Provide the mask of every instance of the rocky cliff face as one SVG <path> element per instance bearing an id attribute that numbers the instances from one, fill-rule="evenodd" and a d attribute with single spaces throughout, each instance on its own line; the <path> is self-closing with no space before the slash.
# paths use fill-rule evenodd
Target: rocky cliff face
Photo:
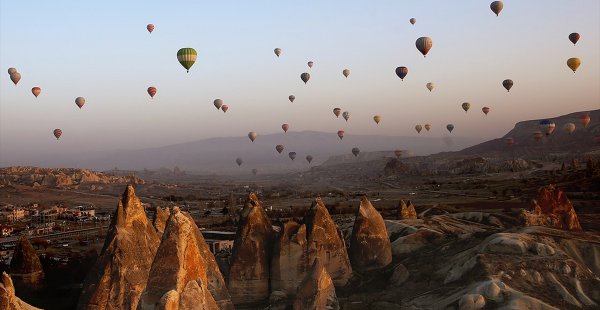
<path id="1" fill-rule="evenodd" d="M 244 207 L 240 215 L 239 224 L 234 242 L 231 259 L 228 281 L 228 287 L 232 299 L 235 304 L 249 304 L 262 302 L 268 299 L 269 295 L 269 263 L 271 252 L 271 245 L 274 234 L 271 223 L 261 205 L 255 193 L 250 193 Z"/>
<path id="2" fill-rule="evenodd" d="M 302 280 L 305 277 L 308 264 L 308 258 L 306 232 L 306 225 L 297 223 L 293 221 L 288 221 L 282 228 L 278 241 L 274 245 L 272 262 L 271 267 L 271 287 L 272 291 L 279 291 L 284 293 L 289 297 L 293 296 Z"/>
<path id="3" fill-rule="evenodd" d="M 13 167 L 0 168 L 0 186 L 13 184 L 45 186 L 48 187 L 68 187 L 80 185 L 91 184 L 144 184 L 144 181 L 134 176 L 114 176 L 85 169 L 66 168 L 54 169 L 48 168 L 26 167 L 15 166 Z"/>
<path id="4" fill-rule="evenodd" d="M 165 229 L 166 223 L 170 215 L 170 211 L 168 207 L 163 208 L 157 207 L 156 207 L 152 223 L 156 231 L 159 238 L 160 240 L 162 237 L 163 233 Z"/>
<path id="5" fill-rule="evenodd" d="M 401 200 L 401 201 L 398 206 L 398 215 L 397 219 L 401 220 L 404 219 L 415 219 L 417 218 L 417 214 L 414 206 L 410 200 L 408 207 L 404 200 Z"/>
<path id="6" fill-rule="evenodd" d="M 313 263 L 310 271 L 303 280 L 297 291 L 297 293 L 293 305 L 293 310 L 309 310 L 332 309 L 340 309 L 335 291 L 335 287 L 332 279 L 327 272 L 326 268 L 321 264 L 320 259 L 317 258 Z"/>
<path id="7" fill-rule="evenodd" d="M 536 200 L 532 201 L 532 207 L 531 211 L 522 211 L 519 217 L 522 224 L 526 226 L 545 226 L 575 231 L 582 231 L 577 215 L 571 203 L 563 191 L 553 185 L 549 185 L 540 189 Z"/>
<path id="8" fill-rule="evenodd" d="M 2 277 L 0 284 L 0 309 L 7 310 L 39 310 L 39 308 L 34 307 L 24 302 L 15 295 L 15 289 L 12 281 L 10 276 L 3 271 L 1 278 Z"/>
<path id="9" fill-rule="evenodd" d="M 356 216 L 350 240 L 350 258 L 353 269 L 362 272 L 367 272 L 385 267 L 391 263 L 392 259 L 392 254 L 391 245 L 383 218 L 366 197 L 362 196 L 360 204 Z"/>
<path id="10" fill-rule="evenodd" d="M 120 200 L 109 229 L 104 246 L 97 262 L 86 278 L 78 305 L 78 309 L 136 309 L 140 296 L 146 285 L 151 265 L 159 245 L 159 239 L 154 228 L 146 216 L 140 200 L 136 196 L 132 185 L 128 185 Z"/>
<path id="11" fill-rule="evenodd" d="M 199 239 L 200 233 L 192 219 L 175 208 L 167 223 L 165 231 L 148 276 L 148 282 L 141 298 L 138 309 L 211 309 L 219 309 L 208 287 L 207 266 L 200 250 L 200 243 L 204 243 L 204 239 Z"/>
<path id="12" fill-rule="evenodd" d="M 322 263 L 333 280 L 336 286 L 341 287 L 345 286 L 350 278 L 352 273 L 352 269 L 345 245 L 342 233 L 332 219 L 321 199 L 317 198 L 308 212 L 304 221 L 307 229 L 307 238 L 309 262 L 312 263 L 316 257 L 322 258 Z"/>

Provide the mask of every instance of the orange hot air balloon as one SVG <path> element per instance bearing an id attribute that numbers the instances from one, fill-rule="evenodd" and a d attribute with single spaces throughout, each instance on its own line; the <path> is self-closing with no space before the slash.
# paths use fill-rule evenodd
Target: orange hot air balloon
<path id="1" fill-rule="evenodd" d="M 337 134 L 340 140 L 342 140 L 345 134 L 345 131 L 341 130 L 337 132 Z"/>
<path id="2" fill-rule="evenodd" d="M 280 144 L 278 146 L 277 144 L 275 148 L 278 153 L 281 154 L 284 149 L 284 146 Z"/>
<path id="3" fill-rule="evenodd" d="M 281 126 L 284 132 L 287 132 L 289 128 L 289 124 L 282 124 L 282 126 Z"/>
<path id="4" fill-rule="evenodd" d="M 429 37 L 421 37 L 416 40 L 415 44 L 417 49 L 422 53 L 425 58 L 426 56 L 432 47 L 433 43 L 432 44 L 432 39 Z"/>
<path id="5" fill-rule="evenodd" d="M 579 116 L 579 121 L 581 125 L 586 129 L 591 121 L 591 120 L 590 116 L 587 114 L 583 114 Z"/>
<path id="6" fill-rule="evenodd" d="M 41 88 L 36 86 L 37 87 L 33 87 L 31 91 L 32 91 L 33 95 L 37 98 L 40 94 L 41 92 Z"/>
<path id="7" fill-rule="evenodd" d="M 424 127 L 428 132 L 431 128 L 433 126 L 430 124 L 425 124 Z"/>
<path id="8" fill-rule="evenodd" d="M 151 33 L 154 31 L 155 27 L 153 24 L 148 24 L 147 27 L 148 32 Z"/>
<path id="9" fill-rule="evenodd" d="M 221 109 L 225 114 L 229 108 L 228 105 L 222 105 Z"/>
<path id="10" fill-rule="evenodd" d="M 85 102 L 85 98 L 81 97 L 77 97 L 75 100 L 76 105 L 81 109 L 84 106 Z"/>
<path id="11" fill-rule="evenodd" d="M 53 132 L 53 133 L 57 140 L 61 137 L 62 133 L 62 130 L 60 129 L 55 129 Z"/>
<path id="12" fill-rule="evenodd" d="M 490 111 L 490 108 L 488 107 L 484 107 L 483 106 L 482 111 L 486 116 Z"/>
<path id="13" fill-rule="evenodd" d="M 149 95 L 150 95 L 152 99 L 153 98 L 157 92 L 157 91 L 156 87 L 150 86 L 152 87 L 148 87 L 147 91 Z"/>

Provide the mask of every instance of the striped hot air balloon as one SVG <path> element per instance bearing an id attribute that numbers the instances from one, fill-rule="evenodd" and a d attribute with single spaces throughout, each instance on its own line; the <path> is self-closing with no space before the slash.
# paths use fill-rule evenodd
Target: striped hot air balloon
<path id="1" fill-rule="evenodd" d="M 407 76 L 408 72 L 408 68 L 404 66 L 400 66 L 402 67 L 397 67 L 395 71 L 396 75 L 403 81 L 403 79 Z"/>
<path id="2" fill-rule="evenodd" d="M 157 92 L 157 91 L 156 87 L 150 86 L 152 87 L 148 87 L 147 91 L 149 95 L 150 95 L 152 99 L 153 98 Z"/>
<path id="3" fill-rule="evenodd" d="M 56 129 L 53 131 L 53 135 L 56 137 L 57 141 L 61 136 L 62 134 L 62 130 L 60 129 Z"/>
<path id="4" fill-rule="evenodd" d="M 197 58 L 197 53 L 195 49 L 187 47 L 189 48 L 181 48 L 177 53 L 177 58 L 181 65 L 189 72 L 189 70 L 193 65 L 195 62 Z"/>
<path id="5" fill-rule="evenodd" d="M 432 39 L 429 37 L 421 37 L 416 40 L 415 44 L 417 49 L 422 53 L 425 58 L 426 56 L 432 47 L 433 43 L 432 44 Z"/>

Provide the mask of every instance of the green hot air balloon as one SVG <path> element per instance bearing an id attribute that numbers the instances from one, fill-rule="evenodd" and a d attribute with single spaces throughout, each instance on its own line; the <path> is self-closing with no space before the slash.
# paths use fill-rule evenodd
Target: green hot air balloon
<path id="1" fill-rule="evenodd" d="M 192 48 L 181 48 L 177 53 L 177 58 L 181 65 L 189 72 L 189 70 L 193 65 L 195 62 L 197 58 L 197 52 Z"/>

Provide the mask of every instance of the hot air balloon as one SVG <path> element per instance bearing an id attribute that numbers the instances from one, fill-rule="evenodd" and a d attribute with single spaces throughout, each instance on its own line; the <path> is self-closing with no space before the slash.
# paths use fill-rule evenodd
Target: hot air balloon
<path id="1" fill-rule="evenodd" d="M 545 119 L 540 121 L 539 125 L 542 131 L 543 132 L 547 135 L 548 135 L 552 134 L 555 129 L 555 123 L 548 119 Z"/>
<path id="2" fill-rule="evenodd" d="M 251 171 L 253 175 L 257 175 L 258 171 L 256 168 L 253 168 Z"/>
<path id="3" fill-rule="evenodd" d="M 433 126 L 430 124 L 425 124 L 424 127 L 428 132 L 431 128 Z"/>
<path id="4" fill-rule="evenodd" d="M 223 100 L 221 99 L 215 99 L 213 102 L 214 106 L 218 109 L 217 110 L 221 109 L 221 108 L 223 104 Z"/>
<path id="5" fill-rule="evenodd" d="M 449 132 L 451 133 L 453 131 L 454 127 L 454 125 L 452 124 L 448 124 L 446 127 Z"/>
<path id="6" fill-rule="evenodd" d="M 192 67 L 195 62 L 197 58 L 197 52 L 192 48 L 187 47 L 189 48 L 181 48 L 177 53 L 177 58 L 180 63 L 187 71 L 189 74 L 189 69 Z"/>
<path id="7" fill-rule="evenodd" d="M 313 158 L 313 156 L 309 155 L 308 156 L 307 154 L 306 159 L 309 164 L 312 162 Z"/>
<path id="8" fill-rule="evenodd" d="M 540 131 L 536 131 L 534 132 L 533 133 L 533 137 L 536 142 L 538 142 L 543 139 L 544 133 Z"/>
<path id="9" fill-rule="evenodd" d="M 573 133 L 576 129 L 576 125 L 573 123 L 567 123 L 563 126 L 563 130 L 569 134 L 570 135 L 574 134 Z"/>
<path id="10" fill-rule="evenodd" d="M 490 111 L 490 108 L 488 107 L 484 107 L 483 106 L 482 111 L 486 116 Z"/>
<path id="11" fill-rule="evenodd" d="M 394 153 L 397 158 L 401 158 L 402 154 L 403 156 L 403 151 L 399 149 L 398 149 L 394 151 Z"/>
<path id="12" fill-rule="evenodd" d="M 62 134 L 62 130 L 60 129 L 55 129 L 53 132 L 53 133 L 57 140 L 59 139 Z"/>
<path id="13" fill-rule="evenodd" d="M 221 108 L 221 109 L 225 114 L 229 108 L 228 105 L 223 105 Z"/>
<path id="14" fill-rule="evenodd" d="M 357 147 L 353 147 L 355 148 L 352 148 L 352 153 L 356 158 L 359 155 L 360 151 L 361 150 Z"/>
<path id="15" fill-rule="evenodd" d="M 289 124 L 282 124 L 282 126 L 281 126 L 284 132 L 287 132 L 289 128 Z"/>
<path id="16" fill-rule="evenodd" d="M 581 60 L 578 58 L 570 58 L 567 60 L 567 64 L 570 69 L 575 73 L 578 68 L 581 64 Z"/>
<path id="17" fill-rule="evenodd" d="M 148 32 L 151 33 L 154 31 L 155 26 L 152 24 L 148 24 L 147 27 Z"/>
<path id="18" fill-rule="evenodd" d="M 345 134 L 345 131 L 341 130 L 337 132 L 337 134 L 340 140 L 342 140 Z"/>
<path id="19" fill-rule="evenodd" d="M 490 4 L 490 9 L 498 16 L 500 15 L 498 14 L 502 11 L 503 7 L 503 2 L 501 1 L 495 1 Z"/>
<path id="20" fill-rule="evenodd" d="M 310 74 L 305 72 L 306 73 L 302 73 L 301 76 L 301 80 L 306 84 L 310 78 Z"/>
<path id="21" fill-rule="evenodd" d="M 341 113 L 341 108 L 334 108 L 333 111 L 334 115 L 339 118 L 339 116 Z"/>
<path id="22" fill-rule="evenodd" d="M 278 58 L 281 54 L 282 52 L 282 49 L 280 48 L 276 48 L 275 47 L 274 52 Z"/>
<path id="23" fill-rule="evenodd" d="M 575 46 L 576 44 L 580 38 L 580 34 L 575 32 L 573 33 L 571 33 L 568 38 L 569 38 L 570 42 L 571 41 Z"/>
<path id="24" fill-rule="evenodd" d="M 351 73 L 349 69 L 344 69 L 342 73 L 343 73 L 343 75 L 347 78 L 350 74 Z"/>
<path id="25" fill-rule="evenodd" d="M 514 143 L 514 139 L 512 137 L 508 137 L 504 139 L 505 143 L 510 146 L 511 145 L 515 144 Z"/>
<path id="26" fill-rule="evenodd" d="M 10 78 L 12 82 L 16 85 L 17 85 L 21 78 L 21 74 L 19 72 L 15 72 L 11 74 L 10 73 Z"/>
<path id="27" fill-rule="evenodd" d="M 36 98 L 40 95 L 41 91 L 41 88 L 36 86 L 37 87 L 33 87 L 31 90 L 33 94 Z"/>
<path id="28" fill-rule="evenodd" d="M 425 57 L 432 47 L 432 39 L 429 37 L 421 37 L 417 39 L 415 43 L 416 47 L 423 55 Z"/>
<path id="29" fill-rule="evenodd" d="M 430 82 L 426 84 L 426 88 L 431 92 L 432 91 L 434 87 L 434 83 Z"/>
<path id="30" fill-rule="evenodd" d="M 376 114 L 373 118 L 376 124 L 380 124 L 379 123 L 381 120 L 381 116 L 377 115 Z"/>
<path id="31" fill-rule="evenodd" d="M 314 64 L 314 62 L 313 61 L 309 61 L 307 64 L 309 68 L 312 68 Z"/>
<path id="32" fill-rule="evenodd" d="M 291 95 L 288 97 L 289 101 L 293 103 L 295 99 L 295 96 L 293 95 Z"/>
<path id="33" fill-rule="evenodd" d="M 236 158 L 236 162 L 238 166 L 241 166 L 243 162 L 242 158 L 238 158 L 240 157 Z"/>
<path id="34" fill-rule="evenodd" d="M 464 112 L 468 112 L 468 111 L 470 108 L 470 103 L 466 102 L 462 103 L 462 109 L 466 111 Z"/>
<path id="35" fill-rule="evenodd" d="M 407 76 L 408 72 L 408 68 L 403 66 L 399 67 L 397 67 L 395 71 L 397 76 L 402 80 Z"/>
<path id="36" fill-rule="evenodd" d="M 289 152 L 289 153 L 288 155 L 291 160 L 292 158 L 292 161 L 295 159 L 297 154 L 295 153 L 297 152 Z"/>
<path id="37" fill-rule="evenodd" d="M 10 75 L 14 73 L 17 73 L 18 72 L 16 68 L 11 67 L 11 68 L 8 69 L 8 74 Z"/>
<path id="38" fill-rule="evenodd" d="M 412 18 L 408 21 L 413 25 L 416 23 L 416 18 Z"/>
<path id="39" fill-rule="evenodd" d="M 284 146 L 280 144 L 278 146 L 277 144 L 275 148 L 278 153 L 281 154 L 284 149 Z"/>
<path id="40" fill-rule="evenodd" d="M 581 125 L 586 129 L 591 121 L 591 120 L 590 116 L 587 114 L 583 114 L 579 116 L 579 121 Z"/>
<path id="41" fill-rule="evenodd" d="M 257 136 L 257 133 L 255 132 L 249 132 L 248 135 L 249 139 L 253 142 L 254 142 Z"/>
<path id="42" fill-rule="evenodd" d="M 423 127 L 421 127 L 423 126 L 419 124 L 415 126 L 415 130 L 419 133 L 421 132 Z"/>
<path id="43" fill-rule="evenodd" d="M 513 85 L 514 84 L 512 80 L 510 79 L 505 79 L 502 83 L 502 84 L 507 91 L 508 92 L 509 92 Z"/>
<path id="44" fill-rule="evenodd" d="M 347 121 L 349 120 L 350 116 L 350 112 L 346 111 L 345 110 L 342 114 L 343 118 Z"/>
<path id="45" fill-rule="evenodd" d="M 152 87 L 148 87 L 147 91 L 148 93 L 151 97 L 152 98 L 154 97 L 157 91 L 156 87 L 150 86 Z"/>
<path id="46" fill-rule="evenodd" d="M 81 109 L 84 106 L 85 102 L 85 98 L 81 97 L 77 97 L 75 100 L 76 105 Z"/>

